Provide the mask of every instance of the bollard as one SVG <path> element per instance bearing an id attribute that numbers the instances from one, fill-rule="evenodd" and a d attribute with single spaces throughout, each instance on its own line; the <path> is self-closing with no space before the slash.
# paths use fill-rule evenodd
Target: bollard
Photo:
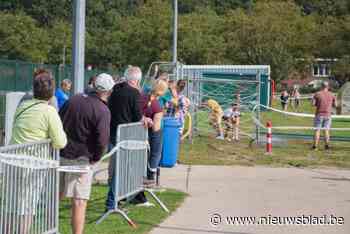
<path id="1" fill-rule="evenodd" d="M 268 121 L 266 125 L 267 129 L 266 142 L 266 152 L 267 154 L 271 154 L 272 152 L 272 122 L 270 121 Z"/>

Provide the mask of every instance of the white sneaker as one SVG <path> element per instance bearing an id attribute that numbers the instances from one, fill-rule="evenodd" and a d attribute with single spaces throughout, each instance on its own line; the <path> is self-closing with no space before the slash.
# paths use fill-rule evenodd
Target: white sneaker
<path id="1" fill-rule="evenodd" d="M 216 139 L 219 140 L 225 140 L 224 136 L 217 136 Z"/>
<path id="2" fill-rule="evenodd" d="M 135 206 L 140 207 L 152 207 L 156 206 L 152 203 L 148 201 L 147 202 L 138 204 Z"/>

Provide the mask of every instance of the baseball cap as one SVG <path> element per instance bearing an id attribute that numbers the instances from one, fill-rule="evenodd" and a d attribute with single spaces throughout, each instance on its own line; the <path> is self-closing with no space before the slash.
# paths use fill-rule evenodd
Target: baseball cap
<path id="1" fill-rule="evenodd" d="M 105 73 L 101 73 L 103 74 L 98 75 L 95 82 L 95 89 L 98 91 L 110 91 L 114 87 L 115 83 L 111 75 Z"/>

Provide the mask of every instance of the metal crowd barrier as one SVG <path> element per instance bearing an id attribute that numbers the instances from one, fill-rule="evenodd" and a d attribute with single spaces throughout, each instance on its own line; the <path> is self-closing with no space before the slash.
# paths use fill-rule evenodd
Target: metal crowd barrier
<path id="1" fill-rule="evenodd" d="M 49 140 L 33 143 L 0 147 L 0 233 L 5 234 L 44 234 L 58 233 L 59 198 L 58 193 L 59 189 L 58 185 L 59 173 L 57 169 L 59 166 L 58 155 L 58 151 L 52 148 Z"/>
<path id="2" fill-rule="evenodd" d="M 116 157 L 112 161 L 114 164 L 115 168 L 114 172 L 116 176 L 115 185 L 115 209 L 106 211 L 97 222 L 98 225 L 111 214 L 116 213 L 122 215 L 132 227 L 136 227 L 135 223 L 127 216 L 125 212 L 118 207 L 118 202 L 124 199 L 137 194 L 137 193 L 145 191 L 149 193 L 162 208 L 166 213 L 170 211 L 152 191 L 144 187 L 143 181 L 147 171 L 148 151 L 149 147 L 148 142 L 148 134 L 147 130 L 142 123 L 133 123 L 131 124 L 126 124 L 118 126 L 117 135 L 117 143 L 116 145 L 117 149 L 116 154 L 112 157 Z"/>
<path id="3" fill-rule="evenodd" d="M 45 140 L 41 141 L 30 143 L 21 144 L 4 146 L 5 147 L 0 147 L 0 153 L 20 155 L 34 156 L 43 159 L 55 160 L 59 161 L 59 150 L 54 149 L 51 145 L 51 141 L 49 140 Z"/>

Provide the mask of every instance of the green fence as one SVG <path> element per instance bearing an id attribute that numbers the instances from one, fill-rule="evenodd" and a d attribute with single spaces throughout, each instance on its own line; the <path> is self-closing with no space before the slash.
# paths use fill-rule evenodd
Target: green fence
<path id="1" fill-rule="evenodd" d="M 73 81 L 73 72 L 72 67 L 68 65 L 64 66 L 60 65 L 40 64 L 21 61 L 13 60 L 6 60 L 0 59 L 0 91 L 28 91 L 32 89 L 32 79 L 34 71 L 39 68 L 44 68 L 51 71 L 54 76 L 56 80 L 56 84 L 58 84 L 64 79 L 69 79 Z M 91 76 L 93 76 L 104 72 L 108 73 L 112 75 L 118 75 L 118 70 L 101 70 L 95 69 L 93 70 L 86 70 L 84 80 L 86 86 Z"/>

